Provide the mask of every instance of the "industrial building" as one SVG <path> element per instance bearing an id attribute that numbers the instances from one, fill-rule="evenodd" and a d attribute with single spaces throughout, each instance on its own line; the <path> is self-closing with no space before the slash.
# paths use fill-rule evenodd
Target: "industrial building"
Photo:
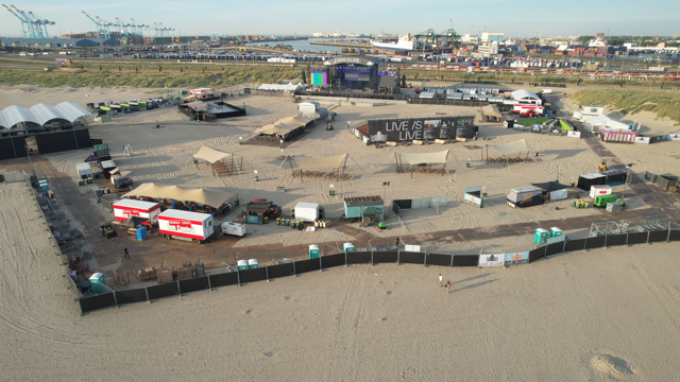
<path id="1" fill-rule="evenodd" d="M 504 39 L 504 33 L 500 33 L 490 32 L 491 33 L 483 32 L 481 38 L 481 42 L 484 43 L 494 42 L 494 41 L 498 43 L 502 42 Z"/>

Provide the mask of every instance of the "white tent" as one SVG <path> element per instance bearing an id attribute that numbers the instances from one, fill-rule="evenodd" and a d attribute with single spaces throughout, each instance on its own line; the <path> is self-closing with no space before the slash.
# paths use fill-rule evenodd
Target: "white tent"
<path id="1" fill-rule="evenodd" d="M 233 154 L 222 152 L 202 145 L 198 152 L 193 157 L 197 159 L 202 159 L 212 164 L 220 161 L 228 157 L 233 156 Z"/>
<path id="2" fill-rule="evenodd" d="M 622 122 L 613 118 L 609 117 L 605 115 L 600 115 L 596 116 L 590 117 L 584 119 L 584 125 L 590 132 L 596 133 L 602 130 L 616 131 L 629 130 L 629 125 Z"/>
<path id="3" fill-rule="evenodd" d="M 444 175 L 445 172 L 446 162 L 449 150 L 444 150 L 444 151 L 428 153 L 395 153 L 396 169 L 397 173 L 408 172 L 413 176 L 413 172 L 422 173 L 432 173 Z M 421 164 L 432 165 L 441 165 L 441 169 L 433 169 L 429 167 L 417 166 Z M 403 161 L 407 161 L 410 165 L 405 171 Z"/>

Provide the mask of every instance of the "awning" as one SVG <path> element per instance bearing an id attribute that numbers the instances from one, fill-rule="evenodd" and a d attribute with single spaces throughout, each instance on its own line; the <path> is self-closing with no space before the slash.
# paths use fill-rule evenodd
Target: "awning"
<path id="1" fill-rule="evenodd" d="M 327 168 L 339 168 L 345 160 L 347 156 L 347 154 L 343 155 L 331 157 L 313 158 L 292 157 L 292 159 L 300 169 Z"/>
<path id="2" fill-rule="evenodd" d="M 529 152 L 529 150 L 525 139 L 501 145 L 491 145 L 489 146 L 499 151 L 506 156 L 519 153 Z"/>
<path id="3" fill-rule="evenodd" d="M 439 152 L 431 153 L 396 153 L 408 162 L 413 165 L 421 163 L 440 164 L 446 163 L 446 160 L 449 150 Z"/>
<path id="4" fill-rule="evenodd" d="M 235 200 L 236 195 L 225 191 L 204 189 L 200 188 L 184 188 L 177 186 L 164 186 L 153 183 L 144 183 L 132 191 L 124 195 L 124 197 L 142 197 L 172 199 L 179 201 L 188 201 L 205 205 L 217 208 L 228 202 Z"/>
<path id="5" fill-rule="evenodd" d="M 264 134 L 270 135 L 275 134 L 284 135 L 289 133 L 294 130 L 302 127 L 306 125 L 314 119 L 301 116 L 296 116 L 294 117 L 289 117 L 278 120 L 274 124 L 266 125 L 254 131 L 255 135 Z"/>
<path id="6" fill-rule="evenodd" d="M 482 107 L 481 112 L 484 116 L 489 117 L 494 117 L 499 120 L 503 119 L 501 114 L 496 107 L 496 106 L 491 105 L 487 105 L 487 106 Z"/>
<path id="7" fill-rule="evenodd" d="M 210 163 L 215 163 L 220 161 L 223 159 L 233 155 L 233 154 L 222 152 L 202 145 L 198 152 L 193 157 L 197 159 L 202 159 L 207 161 Z"/>

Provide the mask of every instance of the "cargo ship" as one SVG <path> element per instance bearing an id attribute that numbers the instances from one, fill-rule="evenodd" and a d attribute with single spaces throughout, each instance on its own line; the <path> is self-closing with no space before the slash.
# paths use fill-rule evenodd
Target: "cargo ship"
<path id="1" fill-rule="evenodd" d="M 417 39 L 409 34 L 404 35 L 400 36 L 397 42 L 383 42 L 375 40 L 371 40 L 371 44 L 375 49 L 393 51 L 404 51 L 406 52 L 418 49 Z"/>

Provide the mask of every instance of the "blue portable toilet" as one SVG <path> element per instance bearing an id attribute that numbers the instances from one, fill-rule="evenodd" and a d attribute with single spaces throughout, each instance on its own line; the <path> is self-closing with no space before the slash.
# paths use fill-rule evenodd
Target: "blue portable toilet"
<path id="1" fill-rule="evenodd" d="M 140 226 L 142 227 L 138 227 L 136 230 L 137 239 L 141 241 L 147 238 L 147 230 L 146 226 Z"/>
<path id="2" fill-rule="evenodd" d="M 173 202 L 172 205 L 172 209 L 178 209 L 178 204 L 177 202 Z"/>

